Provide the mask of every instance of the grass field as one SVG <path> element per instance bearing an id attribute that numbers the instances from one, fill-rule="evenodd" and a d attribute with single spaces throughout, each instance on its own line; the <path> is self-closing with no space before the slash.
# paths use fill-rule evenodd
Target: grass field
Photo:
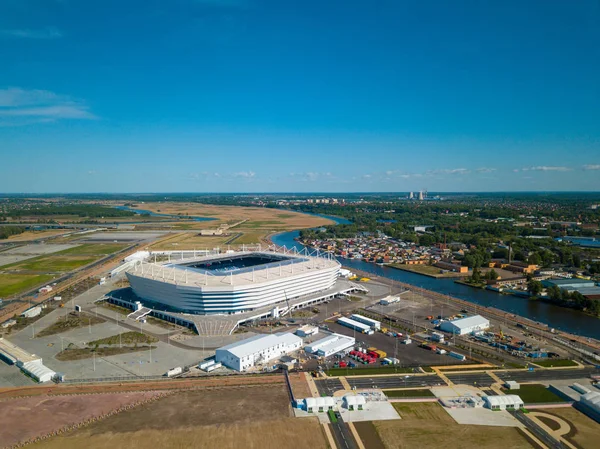
<path id="1" fill-rule="evenodd" d="M 578 364 L 572 360 L 568 359 L 546 359 L 548 360 L 533 361 L 534 364 L 544 367 L 563 367 L 578 366 Z"/>
<path id="2" fill-rule="evenodd" d="M 0 297 L 8 297 L 23 291 L 26 291 L 38 285 L 44 284 L 55 277 L 51 275 L 33 274 L 16 274 L 0 273 Z"/>
<path id="3" fill-rule="evenodd" d="M 66 316 L 60 316 L 57 321 L 37 334 L 37 337 L 42 337 L 56 334 L 68 331 L 77 328 L 103 323 L 105 320 L 99 317 L 91 315 L 83 315 L 75 312 L 71 312 Z"/>
<path id="4" fill-rule="evenodd" d="M 10 236 L 7 240 L 11 242 L 21 242 L 48 238 L 63 234 L 71 231 L 62 229 L 60 230 L 56 230 L 34 231 L 27 231 L 21 234 Z"/>
<path id="5" fill-rule="evenodd" d="M 443 408 L 437 403 L 393 403 L 394 407 L 401 416 L 402 420 L 374 421 L 373 423 L 386 449 L 431 448 L 447 448 L 451 443 L 465 449 L 503 449 L 508 447 L 514 449 L 531 449 L 531 446 L 517 428 L 489 426 L 470 426 L 457 424 Z"/>
<path id="6" fill-rule="evenodd" d="M 33 445 L 34 448 L 57 449 L 85 447 L 91 449 L 113 449 L 117 447 L 148 448 L 182 448 L 195 447 L 202 448 L 217 447 L 221 449 L 277 449 L 290 446 L 291 441 L 297 448 L 324 449 L 328 446 L 321 427 L 316 418 L 297 419 L 290 417 L 289 399 L 283 383 L 274 385 L 246 386 L 180 392 L 150 403 L 99 421 L 83 429 Z"/>
<path id="7" fill-rule="evenodd" d="M 598 447 L 598 438 L 600 435 L 600 424 L 595 421 L 574 408 L 560 408 L 539 410 L 539 412 L 547 413 L 561 418 L 567 422 L 572 430 L 566 435 L 566 439 L 584 449 Z"/>
<path id="8" fill-rule="evenodd" d="M 88 345 L 90 347 L 98 345 L 118 345 L 123 344 L 127 345 L 138 344 L 147 344 L 154 343 L 158 342 L 158 338 L 149 335 L 133 331 L 124 333 L 89 342 Z"/>
<path id="9" fill-rule="evenodd" d="M 138 347 L 108 347 L 95 349 L 93 348 L 68 348 L 58 353 L 55 358 L 60 361 L 69 361 L 87 359 L 91 358 L 95 355 L 97 357 L 105 357 L 122 354 L 144 351 L 149 351 L 150 347 L 148 346 L 140 346 Z M 155 350 L 155 347 L 151 348 Z"/>
<path id="10" fill-rule="evenodd" d="M 521 384 L 519 390 L 515 390 L 515 394 L 519 395 L 525 404 L 556 402 L 565 402 L 565 400 L 548 389 L 544 385 L 538 384 Z M 505 393 L 509 394 L 508 389 Z"/>
<path id="11" fill-rule="evenodd" d="M 384 391 L 385 395 L 389 398 L 409 398 L 432 397 L 436 396 L 428 389 L 407 389 L 405 390 L 388 390 Z"/>
<path id="12" fill-rule="evenodd" d="M 87 255 L 96 256 L 102 256 L 111 254 L 119 251 L 123 249 L 129 245 L 124 244 L 120 244 L 110 243 L 108 244 L 84 244 L 55 253 L 56 255 L 67 256 L 89 256 Z"/>
<path id="13" fill-rule="evenodd" d="M 385 366 L 380 367 L 372 367 L 356 368 L 352 369 L 348 368 L 332 368 L 325 371 L 329 376 L 349 376 L 372 375 L 384 374 L 405 373 L 413 373 L 413 368 L 405 367 Z"/>
<path id="14" fill-rule="evenodd" d="M 62 256 L 52 254 L 54 255 L 41 256 L 4 266 L 3 270 L 17 270 L 43 272 L 67 272 L 96 261 L 96 257 L 82 256 Z"/>

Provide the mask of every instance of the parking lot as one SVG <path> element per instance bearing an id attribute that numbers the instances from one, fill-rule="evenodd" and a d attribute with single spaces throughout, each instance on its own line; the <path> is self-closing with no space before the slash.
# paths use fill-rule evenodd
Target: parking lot
<path id="1" fill-rule="evenodd" d="M 380 332 L 376 332 L 372 335 L 361 334 L 351 329 L 333 322 L 326 323 L 331 331 L 356 338 L 357 344 L 363 347 L 375 347 L 386 352 L 389 357 L 394 357 L 400 359 L 400 366 L 409 367 L 439 365 L 455 365 L 465 363 L 446 355 L 441 355 L 420 347 L 414 340 L 412 344 L 406 345 L 401 343 L 402 338 L 391 337 Z M 364 365 L 358 365 L 357 368 Z"/>

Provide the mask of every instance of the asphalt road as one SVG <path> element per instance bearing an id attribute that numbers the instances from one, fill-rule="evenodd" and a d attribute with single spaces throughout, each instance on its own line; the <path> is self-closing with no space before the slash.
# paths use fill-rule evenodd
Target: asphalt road
<path id="1" fill-rule="evenodd" d="M 325 378 L 327 379 L 315 380 L 318 391 L 321 396 L 325 395 L 326 396 L 332 396 L 334 392 L 340 390 L 345 389 L 339 379 L 335 378 Z"/>
<path id="2" fill-rule="evenodd" d="M 510 380 L 514 380 L 518 382 L 527 382 L 546 381 L 568 379 L 576 379 L 587 378 L 590 374 L 600 375 L 600 369 L 596 368 L 585 368 L 583 369 L 561 369 L 563 370 L 553 369 L 545 370 L 537 369 L 534 371 L 509 371 L 505 372 L 499 371 L 495 373 L 499 378 L 505 381 Z"/>
<path id="3" fill-rule="evenodd" d="M 386 377 L 374 377 L 364 376 L 360 378 L 348 378 L 346 379 L 351 387 L 362 388 L 379 388 L 383 389 L 411 387 L 432 386 L 445 385 L 445 382 L 441 378 L 434 374 L 430 375 L 421 375 L 417 376 L 408 374 L 403 375 Z"/>
<path id="4" fill-rule="evenodd" d="M 453 374 L 446 374 L 446 377 L 454 383 L 457 384 L 462 384 L 474 386 L 489 386 L 495 383 L 495 380 L 486 373 L 455 373 Z"/>
<path id="5" fill-rule="evenodd" d="M 356 449 L 357 445 L 346 423 L 345 423 L 339 418 L 337 423 L 332 423 L 330 424 L 333 431 L 333 436 L 336 441 L 338 449 Z"/>

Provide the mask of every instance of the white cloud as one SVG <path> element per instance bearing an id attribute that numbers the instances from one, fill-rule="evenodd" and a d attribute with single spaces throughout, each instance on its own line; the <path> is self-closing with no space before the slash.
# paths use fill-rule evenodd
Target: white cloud
<path id="1" fill-rule="evenodd" d="M 48 27 L 40 29 L 7 29 L 0 31 L 1 34 L 11 37 L 15 38 L 28 39 L 54 39 L 61 38 L 63 35 L 61 31 L 55 27 Z"/>
<path id="2" fill-rule="evenodd" d="M 600 164 L 588 164 L 583 166 L 583 170 L 600 170 Z"/>
<path id="3" fill-rule="evenodd" d="M 562 172 L 571 171 L 572 169 L 568 167 L 560 166 L 532 166 L 534 167 L 530 167 L 522 168 L 521 171 L 557 171 Z"/>
<path id="4" fill-rule="evenodd" d="M 6 126 L 16 126 L 34 123 L 43 123 L 52 122 L 63 119 L 93 120 L 99 118 L 89 111 L 89 107 L 82 101 L 48 91 L 42 90 L 29 90 L 18 88 L 0 89 L 0 124 Z"/>
<path id="5" fill-rule="evenodd" d="M 430 170 L 425 173 L 425 175 L 451 174 L 462 175 L 468 174 L 471 172 L 469 169 L 463 168 L 456 168 L 454 169 L 440 169 Z"/>
<path id="6" fill-rule="evenodd" d="M 481 167 L 474 170 L 480 173 L 490 173 L 497 170 L 495 169 L 497 168 L 493 168 Z"/>
<path id="7" fill-rule="evenodd" d="M 251 179 L 255 178 L 256 174 L 255 172 L 251 171 L 240 171 L 242 172 L 237 172 L 233 174 L 233 178 L 234 177 L 238 178 Z"/>
<path id="8" fill-rule="evenodd" d="M 336 178 L 331 172 L 304 172 L 300 173 L 290 172 L 289 177 L 297 179 L 304 182 L 313 182 L 319 180 L 331 180 Z"/>

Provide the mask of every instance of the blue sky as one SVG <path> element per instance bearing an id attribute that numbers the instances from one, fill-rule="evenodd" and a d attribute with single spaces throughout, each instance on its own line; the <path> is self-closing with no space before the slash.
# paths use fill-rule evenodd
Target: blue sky
<path id="1" fill-rule="evenodd" d="M 596 0 L 414 1 L 396 1 L 124 0 L 0 0 L 0 192 L 64 192 L 411 191 L 600 190 L 600 5 Z"/>

